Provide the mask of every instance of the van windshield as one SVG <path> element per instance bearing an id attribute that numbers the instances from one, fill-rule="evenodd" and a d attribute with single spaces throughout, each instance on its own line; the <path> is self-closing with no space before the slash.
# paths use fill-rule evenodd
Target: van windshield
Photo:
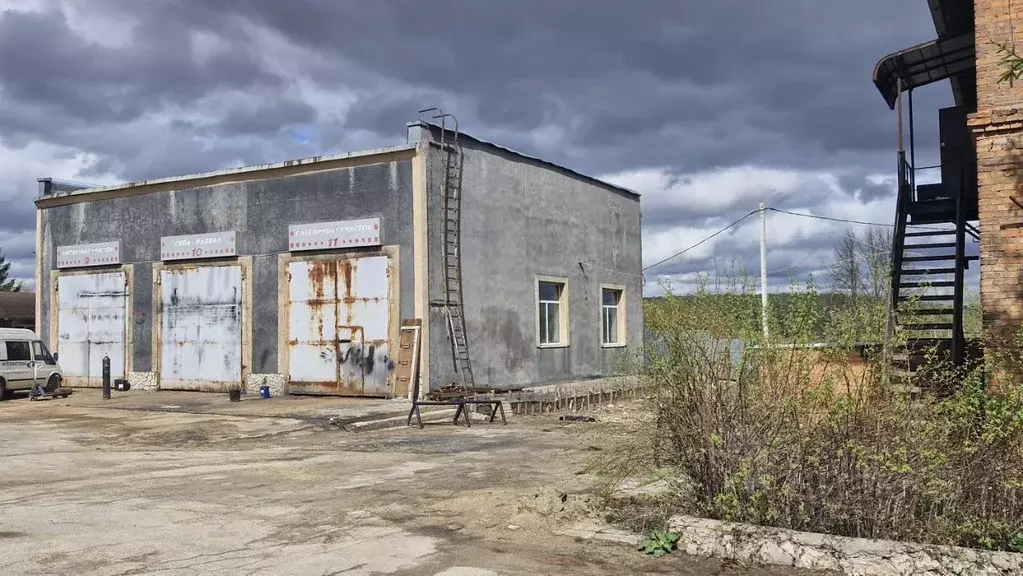
<path id="1" fill-rule="evenodd" d="M 49 351 L 41 341 L 33 341 L 32 346 L 34 358 L 37 361 L 42 361 L 48 365 L 55 365 L 56 361 Z"/>

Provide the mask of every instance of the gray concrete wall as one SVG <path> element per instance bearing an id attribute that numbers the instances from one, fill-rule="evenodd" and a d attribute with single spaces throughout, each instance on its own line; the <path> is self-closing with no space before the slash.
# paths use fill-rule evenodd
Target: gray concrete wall
<path id="1" fill-rule="evenodd" d="M 251 364 L 253 374 L 278 373 L 278 254 L 287 252 L 288 225 L 293 224 L 381 217 L 382 244 L 400 246 L 399 294 L 401 318 L 413 317 L 413 290 L 411 160 L 402 160 L 326 171 L 131 196 L 47 208 L 42 211 L 43 258 L 42 285 L 37 290 L 42 299 L 42 325 L 47 335 L 53 313 L 50 300 L 49 274 L 55 267 L 56 246 L 120 240 L 123 264 L 134 264 L 133 306 L 147 317 L 128 321 L 133 333 L 133 370 L 152 371 L 152 327 L 153 263 L 159 261 L 160 237 L 234 230 L 237 234 L 239 256 L 253 255 L 253 342 Z"/>
<path id="2" fill-rule="evenodd" d="M 469 138 L 463 138 L 462 262 L 464 302 L 469 348 L 477 384 L 506 387 L 553 383 L 604 376 L 615 372 L 615 355 L 636 356 L 642 349 L 642 306 L 640 208 L 639 197 Z M 569 346 L 561 348 L 539 348 L 536 336 L 536 275 L 567 277 L 569 294 Z M 443 301 L 443 158 L 439 148 L 431 146 L 428 160 L 429 288 L 431 301 Z M 455 370 L 443 307 L 430 306 L 430 380 L 433 387 L 461 381 Z M 602 348 L 600 284 L 625 285 L 627 347 Z M 413 127 L 413 140 L 421 133 Z"/>

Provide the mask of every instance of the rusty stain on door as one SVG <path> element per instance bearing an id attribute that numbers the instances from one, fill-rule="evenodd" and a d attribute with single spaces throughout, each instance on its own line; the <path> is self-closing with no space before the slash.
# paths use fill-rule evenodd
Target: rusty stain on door
<path id="1" fill-rule="evenodd" d="M 390 283 L 389 261 L 386 256 L 347 259 L 298 261 L 289 264 L 289 323 L 288 330 L 290 388 L 294 393 L 372 396 L 386 396 L 388 392 L 388 376 L 393 367 L 389 354 L 388 338 L 390 325 L 388 295 Z"/>

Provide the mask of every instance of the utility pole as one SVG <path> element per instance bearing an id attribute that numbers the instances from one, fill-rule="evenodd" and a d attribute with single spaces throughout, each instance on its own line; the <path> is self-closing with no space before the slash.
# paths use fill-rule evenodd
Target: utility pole
<path id="1" fill-rule="evenodd" d="M 768 317 L 768 291 L 767 268 L 766 235 L 766 211 L 764 202 L 760 202 L 759 206 L 761 225 L 760 252 L 761 282 L 762 315 L 763 333 L 766 340 L 769 336 Z"/>

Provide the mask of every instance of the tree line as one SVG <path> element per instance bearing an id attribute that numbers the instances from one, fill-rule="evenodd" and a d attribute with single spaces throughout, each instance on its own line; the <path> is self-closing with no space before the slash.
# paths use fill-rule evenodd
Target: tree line
<path id="1" fill-rule="evenodd" d="M 11 270 L 12 263 L 7 261 L 2 249 L 0 249 L 0 292 L 20 292 L 24 285 L 19 281 L 11 277 L 10 269 Z"/>

